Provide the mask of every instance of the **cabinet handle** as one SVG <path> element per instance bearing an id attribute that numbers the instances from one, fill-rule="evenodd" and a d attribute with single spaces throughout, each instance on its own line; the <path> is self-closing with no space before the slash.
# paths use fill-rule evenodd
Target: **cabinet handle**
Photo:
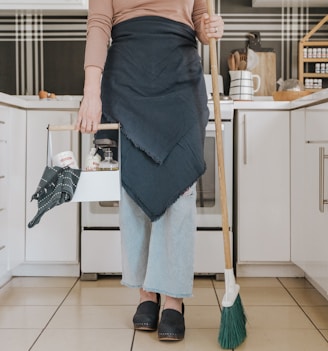
<path id="1" fill-rule="evenodd" d="M 244 165 L 247 165 L 247 121 L 246 114 L 244 114 L 243 117 L 243 159 Z"/>
<path id="2" fill-rule="evenodd" d="M 4 249 L 5 249 L 5 247 L 7 246 L 3 245 L 1 246 L 0 247 L 0 251 Z"/>
<path id="3" fill-rule="evenodd" d="M 328 200 L 324 198 L 325 194 L 324 189 L 325 189 L 324 185 L 325 181 L 325 159 L 328 159 L 328 155 L 325 155 L 325 148 L 320 146 L 319 151 L 319 208 L 320 212 L 324 213 L 324 204 L 328 204 Z"/>
<path id="4" fill-rule="evenodd" d="M 6 177 L 4 175 L 0 175 L 0 179 L 4 179 Z"/>
<path id="5" fill-rule="evenodd" d="M 5 121 L 1 120 L 0 119 L 0 124 L 5 124 Z"/>

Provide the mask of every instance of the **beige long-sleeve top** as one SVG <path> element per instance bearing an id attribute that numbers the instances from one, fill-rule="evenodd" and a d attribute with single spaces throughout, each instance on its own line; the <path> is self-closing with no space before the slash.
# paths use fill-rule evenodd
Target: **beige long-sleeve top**
<path id="1" fill-rule="evenodd" d="M 87 38 L 85 56 L 85 67 L 92 66 L 98 67 L 103 70 L 106 58 L 108 46 L 111 36 L 111 30 L 114 25 L 126 20 L 136 17 L 145 16 L 161 16 L 188 25 L 195 30 L 198 38 L 201 42 L 207 42 L 207 38 L 200 32 L 201 16 L 207 12 L 206 0 L 90 0 L 87 27 Z"/>

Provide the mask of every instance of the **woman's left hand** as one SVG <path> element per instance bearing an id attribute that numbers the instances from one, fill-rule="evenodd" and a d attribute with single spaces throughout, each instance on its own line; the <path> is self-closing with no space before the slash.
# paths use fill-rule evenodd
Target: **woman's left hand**
<path id="1" fill-rule="evenodd" d="M 224 29 L 224 23 L 221 17 L 221 16 L 216 14 L 211 16 L 208 14 L 204 14 L 202 18 L 202 31 L 208 38 L 212 38 L 219 39 L 222 37 Z"/>

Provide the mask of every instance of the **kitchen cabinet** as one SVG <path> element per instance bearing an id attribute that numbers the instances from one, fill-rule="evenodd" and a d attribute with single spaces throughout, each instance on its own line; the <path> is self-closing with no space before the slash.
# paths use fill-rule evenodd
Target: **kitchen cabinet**
<path id="1" fill-rule="evenodd" d="M 32 228 L 26 228 L 26 263 L 56 264 L 73 264 L 77 265 L 79 260 L 79 204 L 75 203 L 66 203 L 57 206 L 44 214 L 40 222 Z M 57 110 L 53 109 L 48 110 L 44 109 L 37 110 L 29 109 L 27 112 L 27 131 L 26 158 L 27 162 L 26 191 L 26 223 L 32 220 L 37 212 L 37 200 L 30 201 L 31 197 L 35 191 L 40 180 L 47 162 L 47 128 L 48 124 L 55 125 L 62 125 L 73 124 L 76 119 L 76 111 Z M 63 151 L 73 150 L 76 160 L 79 160 L 78 133 L 74 131 L 62 131 L 60 132 L 52 132 L 52 149 L 53 155 Z"/>
<path id="2" fill-rule="evenodd" d="M 300 267 L 319 290 L 328 296 L 328 237 L 327 233 L 328 223 L 328 120 L 327 116 L 328 110 L 328 103 L 297 110 L 291 112 L 291 175 L 292 179 L 291 188 L 291 237 L 292 251 L 291 255 L 292 261 Z"/>
<path id="3" fill-rule="evenodd" d="M 6 282 L 10 277 L 13 269 L 21 263 L 24 259 L 25 208 L 25 128 L 25 111 L 4 105 L 0 105 L 0 286 Z"/>
<path id="4" fill-rule="evenodd" d="M 238 109 L 235 116 L 235 163 L 235 192 L 236 196 L 234 214 L 237 239 L 238 264 L 251 263 L 273 263 L 290 261 L 290 183 L 289 110 L 246 110 Z"/>

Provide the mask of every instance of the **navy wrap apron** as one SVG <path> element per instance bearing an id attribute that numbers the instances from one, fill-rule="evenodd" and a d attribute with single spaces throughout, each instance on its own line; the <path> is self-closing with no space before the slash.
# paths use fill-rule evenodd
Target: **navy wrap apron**
<path id="1" fill-rule="evenodd" d="M 205 172 L 204 149 L 205 130 L 208 119 L 207 97 L 201 62 L 197 49 L 197 44 L 194 31 L 187 25 L 158 16 L 145 16 L 128 20 L 115 25 L 112 30 L 112 43 L 108 51 L 102 79 L 102 102 L 103 106 L 102 123 L 113 122 L 121 122 L 121 165 L 122 185 L 130 196 L 153 222 L 157 219 L 176 201 L 179 196 Z M 104 136 L 99 131 L 95 138 Z"/>

